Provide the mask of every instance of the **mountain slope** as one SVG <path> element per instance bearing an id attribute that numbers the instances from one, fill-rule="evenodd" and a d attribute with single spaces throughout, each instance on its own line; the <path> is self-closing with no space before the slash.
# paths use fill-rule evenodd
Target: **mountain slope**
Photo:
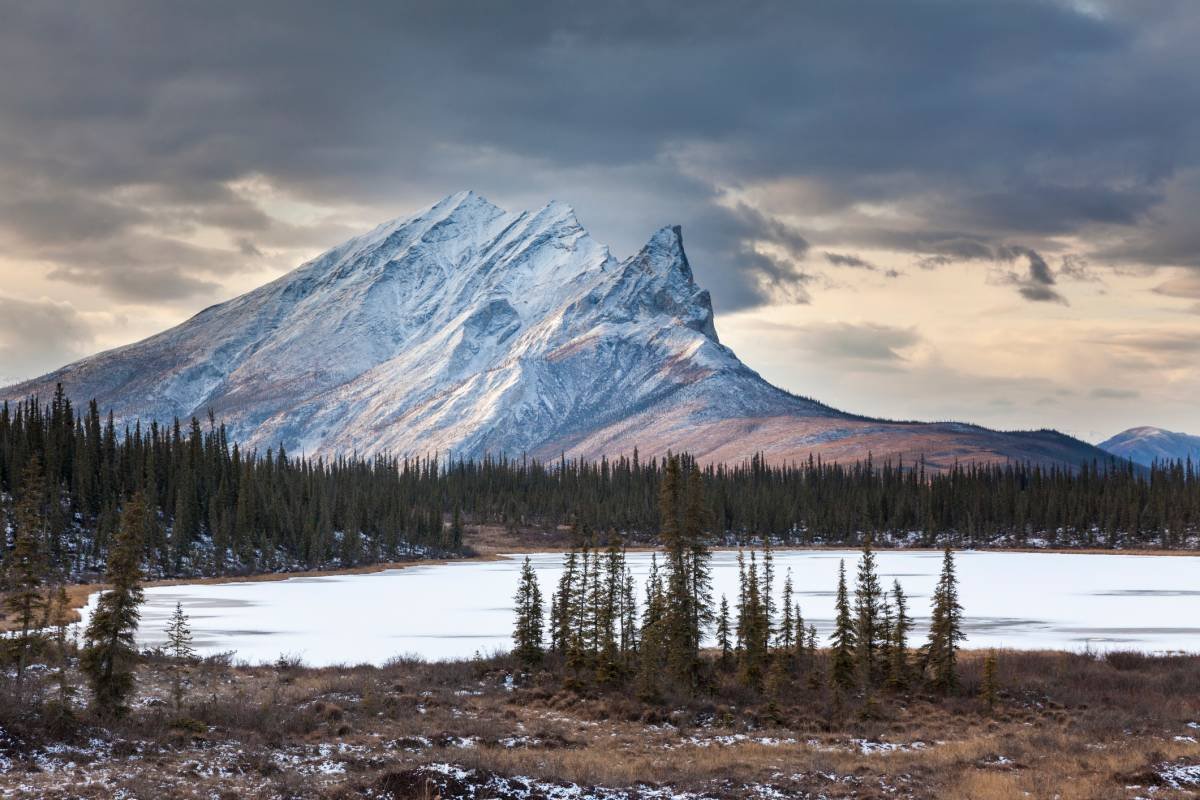
<path id="1" fill-rule="evenodd" d="M 1200 436 L 1185 434 L 1148 426 L 1142 426 L 1128 429 L 1099 444 L 1099 448 L 1114 455 L 1148 466 L 1157 461 L 1173 461 L 1191 459 L 1200 463 Z"/>
<path id="2" fill-rule="evenodd" d="M 1021 459 L 1075 463 L 1104 455 L 1089 445 L 1054 432 L 1000 433 L 969 425 L 892 423 L 854 417 L 771 386 L 718 341 L 709 295 L 695 284 L 678 227 L 659 229 L 637 255 L 619 262 L 584 230 L 569 207 L 555 202 L 535 212 L 507 213 L 469 191 L 446 198 L 419 215 L 379 226 L 252 292 L 201 312 L 181 325 L 143 341 L 90 357 L 35 380 L 0 390 L 0 397 L 14 400 L 49 393 L 61 381 L 75 402 L 95 398 L 124 422 L 204 415 L 211 409 L 246 446 L 318 453 L 426 453 L 449 450 L 458 455 L 611 456 L 640 447 L 645 454 L 686 449 L 707 460 L 731 462 L 761 450 L 774 460 L 807 458 L 810 453 L 841 459 L 923 454 L 933 464 Z"/>

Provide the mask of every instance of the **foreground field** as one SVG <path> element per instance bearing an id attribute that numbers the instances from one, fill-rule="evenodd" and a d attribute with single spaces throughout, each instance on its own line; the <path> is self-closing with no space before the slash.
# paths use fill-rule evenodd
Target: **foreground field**
<path id="1" fill-rule="evenodd" d="M 1001 697 L 992 711 L 976 697 L 982 659 L 966 654 L 961 692 L 947 700 L 917 693 L 836 699 L 824 689 L 801 688 L 771 704 L 749 702 L 730 681 L 699 701 L 649 706 L 623 694 L 565 691 L 546 674 L 522 675 L 507 659 L 434 664 L 403 662 L 380 668 L 239 667 L 213 663 L 188 668 L 186 699 L 177 713 L 171 696 L 172 666 L 151 662 L 140 666 L 138 698 L 127 717 L 101 726 L 83 708 L 56 718 L 52 705 L 24 705 L 6 697 L 0 741 L 0 796 L 15 798 L 727 798 L 1132 798 L 1192 798 L 1200 787 L 1200 665 L 1196 658 L 1001 652 Z"/>

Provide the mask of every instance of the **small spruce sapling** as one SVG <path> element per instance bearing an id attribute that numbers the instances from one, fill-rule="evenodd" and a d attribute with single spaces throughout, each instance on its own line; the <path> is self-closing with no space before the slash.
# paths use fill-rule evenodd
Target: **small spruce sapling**
<path id="1" fill-rule="evenodd" d="M 184 666 L 197 655 L 192 643 L 192 634 L 187 616 L 183 611 L 181 603 L 177 602 L 176 608 L 170 619 L 166 629 L 168 654 L 172 661 L 172 692 L 176 713 L 181 712 L 184 696 Z"/>

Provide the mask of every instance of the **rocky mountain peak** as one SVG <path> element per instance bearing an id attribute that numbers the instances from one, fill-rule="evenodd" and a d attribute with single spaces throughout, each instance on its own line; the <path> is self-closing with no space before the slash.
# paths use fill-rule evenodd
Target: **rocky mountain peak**
<path id="1" fill-rule="evenodd" d="M 553 201 L 535 211 L 507 212 L 470 190 L 451 195 L 413 216 L 385 223 L 330 250 L 261 288 L 211 308 L 157 336 L 81 360 L 47 375 L 0 391 L 0 399 L 49 398 L 60 381 L 77 405 L 94 398 L 121 423 L 205 416 L 211 408 L 234 440 L 249 448 L 278 447 L 310 454 L 433 454 L 557 457 L 562 452 L 591 457 L 687 450 L 702 458 L 738 461 L 760 451 L 770 458 L 803 458 L 814 451 L 841 458 L 902 452 L 956 460 L 1007 458 L 1055 459 L 1091 450 L 1061 435 L 1000 434 L 972 426 L 899 424 L 856 418 L 771 386 L 718 341 L 709 294 L 696 284 L 678 225 L 659 228 L 632 257 L 620 262 L 581 225 L 570 205 Z"/>

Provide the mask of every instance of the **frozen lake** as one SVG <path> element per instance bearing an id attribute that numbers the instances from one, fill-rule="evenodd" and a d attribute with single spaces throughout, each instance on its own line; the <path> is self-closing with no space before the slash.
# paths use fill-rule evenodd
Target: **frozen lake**
<path id="1" fill-rule="evenodd" d="M 198 651 L 206 653 L 231 650 L 250 663 L 272 661 L 281 654 L 298 654 L 310 665 L 381 663 L 396 655 L 415 655 L 426 659 L 461 658 L 508 648 L 512 621 L 511 603 L 522 558 L 422 566 L 365 574 L 221 584 L 199 584 L 147 588 L 139 640 L 143 646 L 161 643 L 166 622 L 178 600 L 190 617 Z M 1033 553 L 957 552 L 956 556 L 969 648 L 1116 649 L 1200 652 L 1200 557 Z M 824 637 L 830 631 L 838 561 L 844 559 L 852 582 L 858 551 L 776 551 L 776 594 L 789 567 L 803 614 Z M 940 552 L 884 551 L 877 554 L 882 582 L 888 587 L 898 578 L 908 595 L 917 626 L 913 640 L 923 639 L 931 592 L 940 569 Z M 727 594 L 732 606 L 737 590 L 736 553 L 724 551 L 713 554 L 714 595 Z M 561 553 L 532 554 L 547 605 L 560 573 Z M 650 553 L 631 553 L 628 560 L 640 587 L 649 567 Z"/>

